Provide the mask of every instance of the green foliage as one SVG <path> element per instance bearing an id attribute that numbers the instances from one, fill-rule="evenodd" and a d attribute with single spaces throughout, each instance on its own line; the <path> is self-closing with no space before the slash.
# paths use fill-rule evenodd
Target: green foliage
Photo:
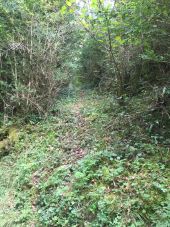
<path id="1" fill-rule="evenodd" d="M 120 96 L 126 93 L 133 93 L 140 91 L 142 86 L 146 86 L 146 81 L 152 84 L 158 84 L 163 81 L 168 80 L 169 68 L 169 53 L 167 47 L 169 43 L 168 35 L 169 36 L 168 24 L 169 8 L 168 1 L 149 1 L 128 0 L 124 1 L 119 1 L 108 4 L 104 1 L 90 1 L 88 8 L 85 2 L 83 8 L 80 7 L 80 19 L 86 34 L 88 31 L 89 37 L 89 41 L 85 40 L 85 45 L 94 40 L 98 45 L 105 59 L 103 68 L 103 62 L 98 66 L 106 73 L 104 78 L 101 74 L 100 79 L 104 81 L 103 86 L 113 89 L 110 83 L 114 84 L 114 90 L 117 95 Z M 92 65 L 91 69 L 93 73 L 91 73 L 91 81 L 93 81 L 95 70 Z M 93 59 L 95 55 L 91 51 L 91 58 Z M 89 54 L 92 48 L 89 45 Z M 88 68 L 88 61 L 86 61 L 86 65 Z"/>
<path id="2" fill-rule="evenodd" d="M 157 160 L 150 159 L 147 161 L 141 157 L 128 164 L 126 160 L 121 160 L 118 156 L 109 152 L 104 151 L 86 156 L 86 158 L 79 162 L 71 174 L 66 167 L 58 168 L 48 180 L 43 188 L 40 187 L 41 192 L 38 201 L 38 205 L 40 208 L 39 214 L 41 218 L 42 223 L 61 226 L 65 226 L 82 225 L 87 222 L 90 226 L 101 226 L 105 225 L 110 226 L 117 224 L 117 226 L 126 225 L 130 226 L 133 224 L 141 226 L 147 223 L 149 225 L 157 222 L 157 216 L 160 210 L 165 214 L 167 204 L 163 202 L 166 197 L 168 182 L 162 184 L 158 179 L 166 179 L 166 173 L 161 172 L 162 164 L 157 165 Z M 155 173 L 157 173 L 159 178 L 155 179 Z M 164 174 L 165 178 L 159 174 Z M 56 207 L 56 203 L 60 205 Z M 152 213 L 153 209 L 155 213 Z M 164 221 L 169 219 L 162 220 Z"/>
<path id="3" fill-rule="evenodd" d="M 20 132 L 19 141 L 14 145 L 13 152 L 9 157 L 15 156 L 15 166 L 12 166 L 13 180 L 15 189 L 15 201 L 13 197 L 12 203 L 16 206 L 11 220 L 4 219 L 4 223 L 8 224 L 12 220 L 14 225 L 29 226 L 33 224 L 37 225 L 54 226 L 140 226 L 168 226 L 169 218 L 169 165 L 168 161 L 169 157 L 169 148 L 160 144 L 154 143 L 144 130 L 140 117 L 146 120 L 149 101 L 141 103 L 142 97 L 135 98 L 133 100 L 127 100 L 129 107 L 120 107 L 113 96 L 105 95 L 100 95 L 94 92 L 92 94 L 84 92 L 83 96 L 70 98 L 70 97 L 59 100 L 56 106 L 58 114 L 38 123 L 34 123 L 31 119 L 30 124 L 25 125 Z M 138 106 L 138 116 L 135 115 L 135 110 Z M 1 161 L 8 163 L 4 157 Z M 2 172 L 6 169 L 2 166 Z M 4 180 L 4 188 L 7 187 Z M 144 114 L 141 110 L 145 110 Z M 131 122 L 135 122 L 134 126 Z M 4 198 L 2 193 L 1 197 Z"/>
<path id="4" fill-rule="evenodd" d="M 169 0 L 131 0 L 109 1 L 99 0 L 83 1 L 67 0 L 69 1 L 24 0 L 1 0 L 0 5 L 0 112 L 0 126 L 6 125 L 13 130 L 0 131 L 0 149 L 4 152 L 0 160 L 0 226 L 96 226 L 142 226 L 169 226 L 170 214 L 169 180 L 170 106 L 169 71 L 169 54 L 168 50 L 169 42 Z M 23 119 L 7 119 L 19 112 Z M 98 86 L 98 92 L 86 88 Z M 86 90 L 79 90 L 81 83 Z"/>
<path id="5" fill-rule="evenodd" d="M 65 18 L 61 17 L 60 11 L 55 11 L 56 7 L 61 7 L 61 3 L 46 3 L 46 1 L 12 1 L 1 1 L 0 6 L 3 13 L 1 16 L 2 18 L 0 26 L 1 27 L 1 31 L 0 35 L 2 40 L 0 49 L 1 55 L 0 80 L 0 88 L 1 94 L 0 99 L 1 107 L 1 111 L 4 111 L 6 115 L 12 115 L 17 112 L 26 113 L 35 113 L 40 115 L 45 114 L 53 104 L 56 97 L 59 92 L 61 87 L 69 83 L 69 76 L 66 72 L 65 59 L 65 51 L 67 51 L 67 47 L 66 43 L 69 39 L 66 35 L 68 31 L 65 26 L 68 19 L 66 15 Z M 72 30 L 71 26 L 68 26 L 70 36 L 71 36 Z"/>
<path id="6" fill-rule="evenodd" d="M 101 47 L 97 45 L 99 44 L 93 40 L 87 40 L 87 41 L 82 49 L 79 62 L 80 66 L 79 72 L 81 76 L 81 83 L 87 85 L 85 84 L 89 84 L 91 86 L 98 86 L 103 77 L 106 73 L 104 65 L 104 59 L 105 55 L 100 48 Z"/>

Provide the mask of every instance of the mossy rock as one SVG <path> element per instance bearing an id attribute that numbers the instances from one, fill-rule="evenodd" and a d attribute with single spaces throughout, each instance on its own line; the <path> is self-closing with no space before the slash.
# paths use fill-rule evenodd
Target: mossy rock
<path id="1" fill-rule="evenodd" d="M 0 141 L 1 141 L 6 138 L 8 137 L 8 128 L 4 127 L 6 128 L 0 128 Z"/>
<path id="2" fill-rule="evenodd" d="M 11 143 L 15 143 L 17 141 L 18 137 L 18 129 L 13 127 L 9 129 L 9 136 L 8 137 Z"/>
<path id="3" fill-rule="evenodd" d="M 9 143 L 9 139 L 5 139 L 1 141 L 0 142 L 0 151 L 6 149 L 7 149 Z"/>
<path id="4" fill-rule="evenodd" d="M 1 138 L 0 143 L 0 158 L 9 153 L 10 149 L 11 146 L 17 141 L 18 137 L 18 129 L 14 127 L 10 127 L 12 128 L 5 128 L 0 130 L 0 140 Z"/>

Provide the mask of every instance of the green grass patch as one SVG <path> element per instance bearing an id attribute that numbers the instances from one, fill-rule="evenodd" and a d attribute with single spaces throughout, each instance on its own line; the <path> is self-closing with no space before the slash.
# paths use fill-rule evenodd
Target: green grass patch
<path id="1" fill-rule="evenodd" d="M 138 120 L 142 113 L 143 106 L 139 111 L 136 118 L 133 108 L 129 110 L 125 107 L 119 107 L 113 96 L 97 95 L 93 93 L 80 97 L 68 98 L 61 101 L 56 106 L 57 114 L 50 117 L 35 124 L 31 122 L 20 129 L 19 139 L 11 149 L 10 155 L 2 158 L 0 170 L 2 176 L 0 179 L 1 185 L 0 196 L 2 200 L 0 204 L 3 209 L 0 213 L 1 220 L 0 226 L 64 226 L 69 227 L 90 226 L 121 226 L 169 226 L 170 213 L 169 200 L 169 148 L 158 143 L 154 143 Z M 7 201 L 5 206 L 3 201 Z"/>

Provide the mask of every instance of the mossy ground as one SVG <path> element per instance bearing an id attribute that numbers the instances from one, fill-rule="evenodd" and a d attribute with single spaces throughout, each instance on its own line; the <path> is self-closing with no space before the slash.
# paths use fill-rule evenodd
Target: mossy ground
<path id="1" fill-rule="evenodd" d="M 29 124 L 23 126 L 20 130 L 19 141 L 11 149 L 10 155 L 2 158 L 0 162 L 0 170 L 1 174 L 0 181 L 1 185 L 0 192 L 0 226 L 93 226 L 169 226 L 170 210 L 169 204 L 170 200 L 169 196 L 169 147 L 155 141 L 148 131 L 149 126 L 146 119 L 145 113 L 148 109 L 150 100 L 140 103 L 140 97 L 127 106 L 120 107 L 112 95 L 99 95 L 94 92 L 82 93 L 80 95 L 66 98 L 57 102 L 51 116 L 44 120 L 35 123 L 32 119 Z"/>

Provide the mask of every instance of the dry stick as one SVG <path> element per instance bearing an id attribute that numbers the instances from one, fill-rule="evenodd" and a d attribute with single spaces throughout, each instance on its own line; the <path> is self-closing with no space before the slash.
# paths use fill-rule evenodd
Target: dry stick
<path id="1" fill-rule="evenodd" d="M 41 106 L 37 103 L 32 100 L 31 99 L 30 97 L 29 101 L 32 105 L 33 103 L 34 108 L 35 106 L 38 111 L 38 112 L 40 116 L 42 112 L 45 116 L 45 112 Z M 27 99 L 27 96 L 26 98 L 23 94 L 22 97 L 23 99 Z"/>
<path id="2" fill-rule="evenodd" d="M 31 37 L 29 38 L 31 38 L 30 41 L 30 65 L 32 61 L 33 44 L 33 15 L 31 19 L 31 24 L 30 33 Z"/>
<path id="3" fill-rule="evenodd" d="M 15 90 L 18 86 L 18 83 L 17 85 L 18 80 L 17 69 L 16 59 L 15 52 L 15 48 L 14 50 L 14 54 L 13 58 L 14 62 L 14 69 L 13 66 L 12 61 L 10 55 L 9 57 L 11 68 L 11 72 L 14 79 L 15 86 Z M 19 97 L 18 90 L 16 93 L 16 97 L 18 98 Z"/>
<path id="4" fill-rule="evenodd" d="M 31 34 L 30 41 L 30 65 L 32 65 L 32 61 L 33 51 L 33 17 L 32 15 L 31 21 L 30 36 Z M 29 77 L 28 90 L 27 101 L 26 99 L 27 107 L 29 102 L 31 90 L 31 77 L 29 72 Z"/>
<path id="5" fill-rule="evenodd" d="M 14 68 L 15 82 L 15 88 L 17 88 L 18 88 L 18 77 L 17 64 L 16 57 L 16 53 L 14 49 Z M 18 89 L 17 90 L 16 94 L 17 98 L 19 97 L 18 90 Z"/>
<path id="6" fill-rule="evenodd" d="M 164 107 L 163 108 L 163 109 L 165 113 L 168 117 L 170 120 L 170 114 L 169 114 L 167 109 Z"/>

